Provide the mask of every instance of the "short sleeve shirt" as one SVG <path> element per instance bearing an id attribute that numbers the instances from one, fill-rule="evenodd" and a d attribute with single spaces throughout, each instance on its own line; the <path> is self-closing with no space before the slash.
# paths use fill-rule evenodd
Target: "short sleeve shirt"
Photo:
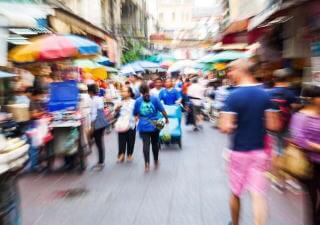
<path id="1" fill-rule="evenodd" d="M 139 116 L 138 131 L 143 132 L 152 132 L 156 130 L 157 128 L 153 125 L 151 121 L 160 119 L 160 115 L 159 112 L 163 112 L 164 111 L 164 107 L 163 106 L 157 97 L 151 96 L 149 101 L 148 102 L 144 101 L 142 97 L 139 97 L 136 101 L 134 107 L 134 114 L 135 116 Z"/>
<path id="2" fill-rule="evenodd" d="M 159 98 L 161 102 L 162 100 L 164 104 L 167 105 L 174 105 L 178 99 L 179 100 L 181 98 L 181 94 L 180 93 L 177 89 L 174 88 L 170 90 L 166 89 L 162 89 L 159 94 Z"/>
<path id="3" fill-rule="evenodd" d="M 272 98 L 283 97 L 288 103 L 290 105 L 294 103 L 298 103 L 298 100 L 295 95 L 293 91 L 292 92 L 289 88 L 283 87 L 273 87 L 269 92 L 269 93 Z"/>
<path id="4" fill-rule="evenodd" d="M 256 150 L 260 150 L 264 149 L 264 139 L 266 134 L 265 123 L 265 110 L 272 110 L 272 103 L 268 94 L 259 86 L 240 86 L 232 90 L 226 101 L 225 105 L 222 111 L 225 113 L 232 113 L 236 115 L 236 128 L 234 132 L 231 136 L 231 150 L 243 152 L 248 151 Z"/>

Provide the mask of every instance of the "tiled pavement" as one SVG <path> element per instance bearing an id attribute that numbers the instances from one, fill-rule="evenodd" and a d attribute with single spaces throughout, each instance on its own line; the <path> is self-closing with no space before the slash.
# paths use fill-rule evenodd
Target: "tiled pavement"
<path id="1" fill-rule="evenodd" d="M 228 190 L 223 159 L 221 155 L 223 150 L 226 146 L 226 137 L 207 125 L 202 132 L 194 133 L 184 127 L 183 150 L 173 147 L 166 148 L 160 152 L 161 166 L 158 171 L 152 171 L 148 174 L 144 174 L 141 146 L 141 140 L 137 140 L 135 159 L 131 164 L 125 163 L 121 165 L 115 163 L 116 157 L 117 142 L 116 135 L 112 134 L 106 137 L 107 154 L 107 164 L 105 170 L 101 172 L 86 172 L 82 175 L 74 174 L 35 175 L 21 178 L 20 185 L 22 201 L 23 225 L 225 225 L 229 222 L 228 199 Z M 270 209 L 269 225 L 303 225 L 302 218 L 302 196 L 290 194 L 279 195 L 271 190 L 268 196 Z M 245 196 L 242 214 L 242 225 L 251 225 L 251 213 L 249 196 Z M 65 198 L 63 192 L 70 189 L 79 189 L 79 193 Z M 90 163 L 93 164 L 95 157 L 93 154 L 90 158 Z"/>

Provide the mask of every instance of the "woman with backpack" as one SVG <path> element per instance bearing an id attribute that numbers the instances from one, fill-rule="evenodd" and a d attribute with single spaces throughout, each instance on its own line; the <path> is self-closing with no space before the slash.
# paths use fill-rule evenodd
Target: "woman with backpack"
<path id="1" fill-rule="evenodd" d="M 140 92 L 142 96 L 137 99 L 135 103 L 134 110 L 134 115 L 139 119 L 138 126 L 138 130 L 142 139 L 143 143 L 143 149 L 145 164 L 145 172 L 148 172 L 150 169 L 150 144 L 152 145 L 152 149 L 155 167 L 158 168 L 159 164 L 159 130 L 156 124 L 160 118 L 160 112 L 164 117 L 167 123 L 169 123 L 168 117 L 162 104 L 158 98 L 150 95 L 149 90 L 149 86 L 146 84 L 142 84 L 140 88 Z"/>

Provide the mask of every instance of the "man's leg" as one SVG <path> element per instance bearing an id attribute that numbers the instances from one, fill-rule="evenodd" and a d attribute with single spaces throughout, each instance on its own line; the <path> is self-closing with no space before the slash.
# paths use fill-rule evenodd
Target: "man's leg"
<path id="1" fill-rule="evenodd" d="M 269 165 L 268 160 L 268 156 L 265 152 L 260 150 L 261 151 L 254 151 L 248 154 L 250 155 L 252 161 L 248 175 L 249 185 L 249 190 L 251 194 L 254 223 L 256 225 L 265 225 L 267 220 L 268 210 L 266 198 L 267 190 L 268 192 L 269 181 L 265 175 Z"/>
<path id="2" fill-rule="evenodd" d="M 266 223 L 267 216 L 268 212 L 266 199 L 264 195 L 256 192 L 251 192 L 252 204 L 253 210 L 253 214 L 254 224 L 257 225 L 265 225 Z"/>
<path id="3" fill-rule="evenodd" d="M 240 199 L 239 197 L 232 193 L 230 199 L 230 206 L 232 221 L 232 225 L 239 225 L 240 210 L 241 206 Z"/>

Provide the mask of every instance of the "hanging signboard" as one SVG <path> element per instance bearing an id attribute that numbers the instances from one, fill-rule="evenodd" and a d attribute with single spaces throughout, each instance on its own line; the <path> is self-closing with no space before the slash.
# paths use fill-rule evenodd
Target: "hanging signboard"
<path id="1" fill-rule="evenodd" d="M 316 43 L 312 43 L 311 48 L 312 51 L 311 64 L 312 82 L 318 85 L 320 85 L 320 42 L 314 42 Z"/>
<path id="2" fill-rule="evenodd" d="M 7 64 L 7 60 L 8 44 L 7 40 L 9 35 L 8 30 L 8 24 L 7 19 L 3 16 L 0 15 L 0 66 L 6 66 Z"/>

